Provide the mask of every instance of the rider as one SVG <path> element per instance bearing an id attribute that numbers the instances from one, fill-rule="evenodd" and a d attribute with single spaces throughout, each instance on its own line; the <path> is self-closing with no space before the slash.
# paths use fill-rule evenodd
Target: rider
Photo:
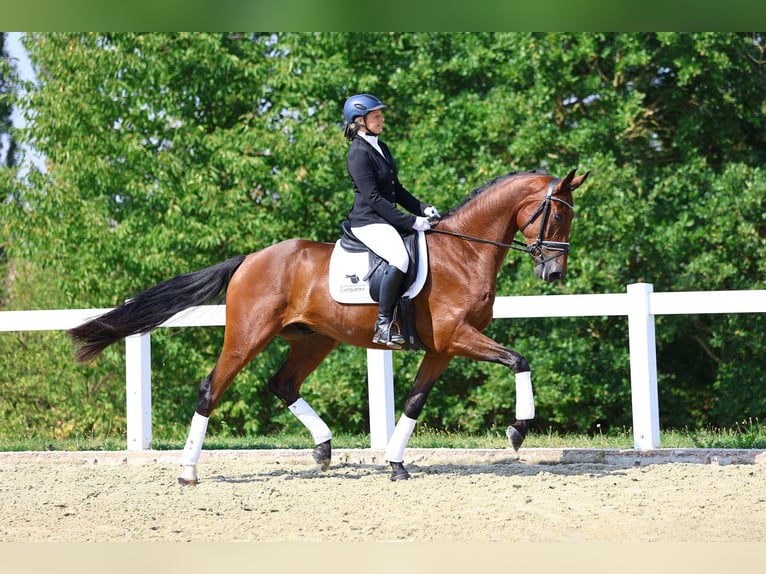
<path id="1" fill-rule="evenodd" d="M 347 166 L 354 188 L 354 204 L 347 217 L 353 233 L 370 249 L 388 263 L 380 287 L 379 310 L 373 342 L 397 349 L 404 343 L 403 337 L 392 328 L 394 308 L 399 297 L 402 280 L 408 269 L 409 259 L 400 233 L 430 230 L 429 218 L 437 220 L 440 216 L 436 208 L 420 201 L 404 188 L 399 181 L 394 160 L 386 144 L 378 139 L 383 129 L 384 119 L 382 109 L 386 107 L 377 97 L 369 94 L 356 94 L 347 99 L 344 106 L 345 136 L 351 143 L 347 158 Z M 398 203 L 413 215 L 405 213 L 397 208 Z"/>

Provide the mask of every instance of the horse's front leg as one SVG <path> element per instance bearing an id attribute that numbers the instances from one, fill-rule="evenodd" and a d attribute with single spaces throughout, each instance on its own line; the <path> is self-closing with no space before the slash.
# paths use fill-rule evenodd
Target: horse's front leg
<path id="1" fill-rule="evenodd" d="M 453 357 L 446 355 L 436 355 L 426 354 L 421 363 L 414 383 L 404 407 L 403 412 L 385 449 L 385 458 L 390 464 L 392 469 L 391 480 L 394 481 L 410 479 L 410 475 L 403 465 L 403 453 L 415 427 L 417 419 L 422 411 L 428 396 L 436 381 Z"/>
<path id="2" fill-rule="evenodd" d="M 535 408 L 534 395 L 531 380 L 531 372 L 529 362 L 520 354 L 499 344 L 473 327 L 468 325 L 451 343 L 450 348 L 457 355 L 477 360 L 502 364 L 515 372 L 516 403 L 515 414 L 516 418 L 515 422 L 506 428 L 506 435 L 514 451 L 518 452 L 528 432 L 529 422 L 535 418 Z"/>
<path id="3" fill-rule="evenodd" d="M 531 380 L 531 370 L 527 370 L 515 373 L 516 399 L 516 406 L 515 411 L 516 421 L 507 427 L 506 431 L 506 435 L 515 453 L 517 453 L 527 435 L 529 423 L 535 416 L 534 395 Z"/>

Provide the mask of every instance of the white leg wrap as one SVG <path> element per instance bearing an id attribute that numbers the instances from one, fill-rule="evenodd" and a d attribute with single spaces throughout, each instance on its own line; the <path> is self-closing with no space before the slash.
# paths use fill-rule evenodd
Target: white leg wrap
<path id="1" fill-rule="evenodd" d="M 191 422 L 191 426 L 182 456 L 182 464 L 185 466 L 196 466 L 199 460 L 208 424 L 209 418 L 201 415 L 195 412 Z"/>
<path id="2" fill-rule="evenodd" d="M 516 373 L 515 377 L 516 389 L 516 420 L 530 420 L 535 418 L 535 410 L 534 397 L 531 380 L 531 371 Z"/>
<path id="3" fill-rule="evenodd" d="M 289 410 L 303 423 L 310 432 L 316 444 L 318 445 L 332 438 L 332 432 L 326 424 L 303 398 L 299 398 L 296 402 L 288 406 Z"/>
<path id="4" fill-rule="evenodd" d="M 417 421 L 402 414 L 387 445 L 385 452 L 385 459 L 389 462 L 403 462 L 403 456 L 405 448 L 414 429 Z"/>

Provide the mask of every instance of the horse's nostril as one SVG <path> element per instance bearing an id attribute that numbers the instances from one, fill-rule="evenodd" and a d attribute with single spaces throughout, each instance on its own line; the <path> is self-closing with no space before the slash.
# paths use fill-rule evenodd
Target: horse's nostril
<path id="1" fill-rule="evenodd" d="M 562 279 L 563 275 L 563 273 L 556 271 L 557 272 L 552 272 L 548 274 L 547 279 L 547 281 L 552 282 L 558 281 Z"/>

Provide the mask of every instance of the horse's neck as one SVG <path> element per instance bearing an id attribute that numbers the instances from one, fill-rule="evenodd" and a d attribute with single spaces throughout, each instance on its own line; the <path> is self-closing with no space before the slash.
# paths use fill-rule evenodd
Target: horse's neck
<path id="1" fill-rule="evenodd" d="M 459 252 L 463 254 L 463 262 L 470 267 L 471 279 L 470 284 L 476 288 L 494 292 L 496 279 L 508 254 L 508 247 L 484 243 L 489 242 L 507 245 L 511 243 L 517 231 L 517 213 L 524 193 L 523 186 L 515 186 L 502 189 L 487 189 L 479 196 L 475 197 L 439 224 L 438 228 L 469 238 L 476 238 L 485 242 L 479 242 L 466 239 Z M 497 185 L 510 185 L 506 182 Z"/>
<path id="2" fill-rule="evenodd" d="M 450 228 L 455 232 L 495 242 L 508 244 L 512 241 L 518 231 L 517 222 L 517 213 L 525 193 L 524 186 L 507 181 L 496 184 L 498 188 L 488 189 L 480 196 L 475 198 L 456 213 L 454 222 L 450 221 Z"/>

